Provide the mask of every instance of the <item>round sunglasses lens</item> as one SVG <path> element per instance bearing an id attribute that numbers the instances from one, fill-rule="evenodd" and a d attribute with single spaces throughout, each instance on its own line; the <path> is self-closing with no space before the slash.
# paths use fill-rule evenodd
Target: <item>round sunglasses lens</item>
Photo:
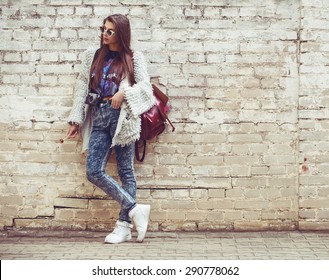
<path id="1" fill-rule="evenodd" d="M 104 27 L 100 27 L 100 31 L 103 35 L 104 33 L 104 32 L 110 37 L 114 35 L 114 31 L 113 31 L 109 29 L 106 30 Z"/>

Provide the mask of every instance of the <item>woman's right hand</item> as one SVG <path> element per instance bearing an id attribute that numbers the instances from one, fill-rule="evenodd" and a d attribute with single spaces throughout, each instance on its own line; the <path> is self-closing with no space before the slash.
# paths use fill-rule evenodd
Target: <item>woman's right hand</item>
<path id="1" fill-rule="evenodd" d="M 76 136 L 79 132 L 79 126 L 76 124 L 72 124 L 67 131 L 65 138 L 69 139 L 70 138 L 75 138 Z"/>

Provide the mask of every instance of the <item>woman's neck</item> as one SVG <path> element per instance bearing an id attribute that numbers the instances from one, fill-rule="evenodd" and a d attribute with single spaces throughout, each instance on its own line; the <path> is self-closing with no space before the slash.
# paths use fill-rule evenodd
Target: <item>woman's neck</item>
<path id="1" fill-rule="evenodd" d="M 119 45 L 117 44 L 109 44 L 109 50 L 112 51 L 116 51 L 116 52 L 120 51 Z"/>

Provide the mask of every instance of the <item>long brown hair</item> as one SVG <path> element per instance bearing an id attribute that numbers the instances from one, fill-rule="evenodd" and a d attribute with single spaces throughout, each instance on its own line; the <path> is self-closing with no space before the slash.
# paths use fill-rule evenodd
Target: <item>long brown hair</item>
<path id="1" fill-rule="evenodd" d="M 108 21 L 112 23 L 115 27 L 115 31 L 120 47 L 119 54 L 112 64 L 111 68 L 116 70 L 118 84 L 126 77 L 128 76 L 130 83 L 133 84 L 135 83 L 133 67 L 133 57 L 131 47 L 131 31 L 129 19 L 125 16 L 120 14 L 116 14 L 109 16 L 103 20 L 103 25 Z M 90 86 L 95 89 L 99 84 L 102 75 L 103 65 L 106 56 L 108 52 L 108 45 L 103 45 L 103 34 L 101 34 L 100 41 L 100 49 L 98 50 L 93 63 L 90 70 Z M 92 80 L 91 78 L 93 73 L 95 74 Z"/>

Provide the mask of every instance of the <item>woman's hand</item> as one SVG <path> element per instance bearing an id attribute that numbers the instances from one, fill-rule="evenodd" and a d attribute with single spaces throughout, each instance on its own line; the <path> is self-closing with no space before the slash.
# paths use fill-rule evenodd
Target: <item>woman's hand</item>
<path id="1" fill-rule="evenodd" d="M 119 90 L 113 97 L 111 100 L 111 105 L 113 109 L 119 109 L 124 99 L 125 92 L 123 90 Z"/>
<path id="2" fill-rule="evenodd" d="M 64 138 L 60 139 L 60 143 L 64 143 L 64 141 L 70 138 L 73 138 L 78 134 L 79 130 L 79 125 L 73 123 L 67 131 L 67 132 Z"/>
<path id="3" fill-rule="evenodd" d="M 65 138 L 67 139 L 71 138 L 75 138 L 79 131 L 79 126 L 76 124 L 72 124 L 67 131 Z"/>

